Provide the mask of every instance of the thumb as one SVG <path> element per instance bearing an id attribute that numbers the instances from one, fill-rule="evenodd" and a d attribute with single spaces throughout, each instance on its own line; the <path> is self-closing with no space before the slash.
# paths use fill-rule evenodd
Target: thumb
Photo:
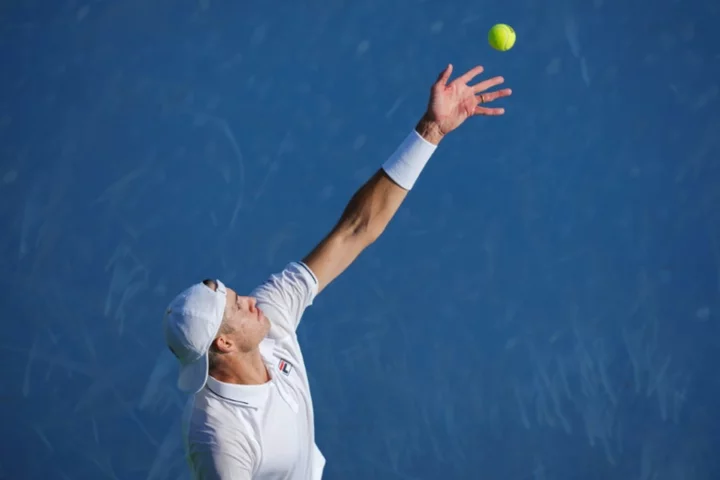
<path id="1" fill-rule="evenodd" d="M 452 72 L 453 68 L 452 64 L 448 64 L 448 66 L 440 73 L 436 82 L 436 85 L 446 85 L 449 79 Z"/>

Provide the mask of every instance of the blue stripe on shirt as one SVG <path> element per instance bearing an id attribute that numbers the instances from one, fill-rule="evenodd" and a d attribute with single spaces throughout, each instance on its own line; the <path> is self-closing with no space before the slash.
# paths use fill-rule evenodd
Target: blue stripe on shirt
<path id="1" fill-rule="evenodd" d="M 315 275 L 312 271 L 304 262 L 300 261 L 301 262 L 295 262 L 297 263 L 305 269 L 310 275 L 314 281 L 316 285 L 319 283 Z"/>

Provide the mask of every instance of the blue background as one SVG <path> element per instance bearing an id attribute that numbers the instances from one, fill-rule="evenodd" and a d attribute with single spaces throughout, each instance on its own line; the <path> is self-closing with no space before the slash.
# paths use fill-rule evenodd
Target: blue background
<path id="1" fill-rule="evenodd" d="M 215 275 L 242 293 L 308 252 L 333 225 L 353 192 L 376 170 L 413 127 L 425 108 L 430 84 L 450 61 L 458 74 L 480 63 L 485 77 L 501 74 L 515 94 L 499 103 L 508 111 L 502 118 L 473 118 L 443 143 L 386 232 L 306 313 L 299 331 L 314 394 L 318 443 L 327 458 L 326 479 L 720 479 L 717 355 L 720 331 L 719 88 L 720 70 L 719 5 L 715 0 L 498 2 L 362 0 L 291 1 L 147 0 L 71 2 L 5 2 L 0 8 L 0 275 L 1 288 L 0 477 L 10 479 L 187 479 L 178 423 L 184 399 L 174 388 L 176 367 L 161 337 L 160 316 L 171 297 L 191 283 Z M 505 54 L 488 48 L 487 29 L 502 21 L 518 31 L 517 45 Z"/>

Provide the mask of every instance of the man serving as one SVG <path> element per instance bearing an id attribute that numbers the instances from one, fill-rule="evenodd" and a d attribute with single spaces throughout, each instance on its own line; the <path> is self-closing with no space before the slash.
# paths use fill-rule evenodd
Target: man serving
<path id="1" fill-rule="evenodd" d="M 192 395 L 183 416 L 183 433 L 188 463 L 195 479 L 202 480 L 316 480 L 321 479 L 326 460 L 315 443 L 314 414 L 307 373 L 296 331 L 305 310 L 319 293 L 349 266 L 383 232 L 444 137 L 474 115 L 503 115 L 503 108 L 489 108 L 484 105 L 512 93 L 510 89 L 486 91 L 505 82 L 501 76 L 470 84 L 484 69 L 478 65 L 451 82 L 452 65 L 448 65 L 432 86 L 427 110 L 414 129 L 380 168 L 352 197 L 335 227 L 302 261 L 289 263 L 282 271 L 274 274 L 247 296 L 241 296 L 218 279 L 205 280 L 180 293 L 168 306 L 163 321 L 166 343 L 180 363 L 179 388 Z"/>

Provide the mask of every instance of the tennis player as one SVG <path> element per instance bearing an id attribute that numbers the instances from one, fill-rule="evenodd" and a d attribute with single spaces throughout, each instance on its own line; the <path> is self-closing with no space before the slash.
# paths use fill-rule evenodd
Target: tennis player
<path id="1" fill-rule="evenodd" d="M 442 140 L 473 115 L 504 115 L 504 109 L 486 107 L 488 103 L 511 94 L 511 89 L 487 90 L 505 82 L 501 76 L 470 84 L 484 69 L 478 65 L 451 82 L 452 65 L 448 65 L 432 86 L 426 111 L 415 127 L 382 166 L 352 197 L 334 228 L 302 261 L 292 262 L 270 277 L 247 296 L 242 296 L 218 279 L 205 280 L 180 293 L 168 306 L 163 323 L 166 343 L 180 363 L 178 387 L 191 395 L 183 417 L 183 432 L 187 459 L 194 478 L 205 480 L 319 480 L 322 476 L 326 461 L 316 444 L 313 406 L 306 369 L 296 331 L 305 310 L 321 292 L 382 234 Z"/>

